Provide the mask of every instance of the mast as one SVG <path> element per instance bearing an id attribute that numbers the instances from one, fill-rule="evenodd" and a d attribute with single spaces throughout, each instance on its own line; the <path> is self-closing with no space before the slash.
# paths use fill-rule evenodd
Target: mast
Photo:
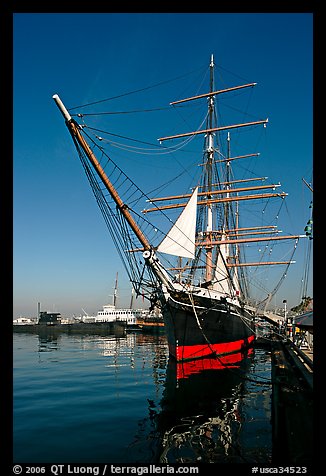
<path id="1" fill-rule="evenodd" d="M 229 240 L 229 232 L 233 230 L 231 213 L 232 207 L 231 202 L 236 201 L 236 219 L 238 224 L 238 206 L 239 200 L 244 200 L 286 196 L 286 193 L 267 193 L 239 196 L 238 192 L 271 188 L 275 189 L 280 184 L 254 186 L 238 187 L 233 188 L 232 184 L 238 181 L 231 181 L 231 161 L 258 155 L 257 153 L 231 157 L 230 150 L 230 136 L 228 132 L 228 148 L 227 157 L 222 160 L 215 160 L 215 151 L 218 144 L 215 140 L 215 134 L 220 131 L 227 131 L 231 129 L 261 125 L 266 126 L 268 119 L 226 126 L 218 126 L 215 114 L 215 96 L 244 88 L 253 87 L 257 83 L 251 83 L 220 90 L 215 90 L 214 81 L 214 58 L 211 54 L 210 66 L 210 85 L 208 93 L 172 102 L 169 104 L 174 105 L 207 97 L 208 107 L 206 129 L 158 138 L 160 142 L 168 140 L 181 138 L 205 133 L 204 163 L 199 165 L 204 166 L 204 178 L 202 183 L 199 187 L 197 206 L 205 208 L 205 221 L 201 237 L 197 236 L 196 245 L 205 249 L 204 278 L 208 287 L 214 281 L 220 281 L 216 273 L 220 273 L 220 280 L 225 279 L 224 272 L 230 263 L 229 257 L 232 246 L 235 262 L 239 264 L 239 249 L 238 245 L 241 241 Z M 157 198 L 148 201 L 153 202 L 171 200 L 169 204 L 143 210 L 143 214 L 159 210 L 165 210 L 185 207 L 187 202 L 172 203 L 176 200 L 189 197 L 189 194 L 170 197 Z M 217 184 L 213 182 L 213 168 L 216 162 L 223 162 L 226 166 L 224 181 Z M 222 231 L 214 230 L 213 209 L 220 204 L 223 208 L 223 219 L 221 225 Z M 233 268 L 232 275 L 238 281 L 236 268 Z M 221 235 L 219 240 L 215 240 L 217 233 Z M 231 278 L 229 272 L 227 278 Z M 265 176 L 260 179 L 265 180 Z M 219 265 L 221 268 L 218 272 Z"/>
<path id="2" fill-rule="evenodd" d="M 208 201 L 211 198 L 212 184 L 212 171 L 214 156 L 214 138 L 212 130 L 213 128 L 214 100 L 214 96 L 210 95 L 208 98 L 208 124 L 207 143 L 206 153 L 207 159 L 206 163 L 207 183 L 206 195 Z M 213 266 L 212 259 L 213 247 L 211 243 L 212 239 L 213 223 L 213 219 L 212 204 L 208 202 L 207 211 L 206 246 L 205 245 L 206 253 L 206 269 L 205 276 L 206 282 L 210 282 L 212 279 L 212 274 Z M 214 83 L 214 60 L 213 55 L 211 55 L 210 70 L 210 92 L 213 93 Z"/>
<path id="3" fill-rule="evenodd" d="M 133 287 L 132 286 L 131 293 L 131 298 L 130 305 L 130 309 L 133 309 L 134 291 Z"/>
<path id="4" fill-rule="evenodd" d="M 116 306 L 117 299 L 117 295 L 118 279 L 118 271 L 116 274 L 115 287 L 114 287 L 113 304 L 115 308 Z"/>
<path id="5" fill-rule="evenodd" d="M 239 222 L 239 211 L 238 207 L 239 203 L 236 200 L 236 208 L 235 217 L 236 223 L 232 225 L 231 209 L 231 202 L 225 202 L 225 226 L 227 230 L 226 235 L 228 240 L 231 232 L 232 237 L 232 228 L 238 228 Z M 225 161 L 226 173 L 226 188 L 228 192 L 226 198 L 230 198 L 229 190 L 231 189 L 234 194 L 234 190 L 231 184 L 230 161 L 231 155 L 230 132 L 228 132 L 227 137 L 227 157 Z M 235 263 L 238 263 L 239 259 L 239 248 L 238 244 L 233 245 L 227 244 L 228 253 L 227 254 L 227 265 L 230 269 L 230 246 L 232 246 L 231 251 Z M 234 267 L 232 276 L 233 280 L 237 293 L 240 293 L 240 287 L 238 273 L 238 268 Z M 236 232 L 236 237 L 238 237 L 238 233 Z"/>
<path id="6" fill-rule="evenodd" d="M 198 187 L 198 197 L 197 206 L 205 210 L 202 231 L 196 236 L 197 258 L 200 254 L 200 247 L 203 251 L 204 266 L 199 265 L 196 261 L 190 266 L 179 263 L 177 268 L 171 268 L 181 272 L 188 270 L 203 269 L 206 287 L 210 287 L 233 293 L 235 290 L 237 295 L 246 289 L 240 289 L 239 277 L 243 274 L 242 267 L 264 265 L 289 264 L 293 261 L 278 261 L 242 264 L 240 253 L 240 244 L 286 240 L 296 240 L 305 235 L 271 236 L 267 237 L 255 235 L 279 234 L 277 227 L 269 226 L 239 228 L 239 206 L 241 201 L 267 199 L 275 197 L 283 199 L 288 193 L 275 191 L 281 183 L 253 185 L 253 181 L 264 181 L 269 177 L 260 177 L 236 180 L 232 180 L 231 165 L 234 160 L 260 156 L 259 152 L 231 157 L 231 151 L 229 130 L 260 125 L 266 126 L 268 119 L 225 126 L 220 126 L 215 115 L 215 100 L 218 95 L 243 88 L 254 87 L 256 82 L 221 90 L 215 90 L 214 81 L 214 58 L 211 54 L 210 66 L 210 85 L 208 93 L 182 99 L 169 103 L 175 105 L 203 98 L 207 99 L 208 109 L 206 125 L 205 129 L 158 138 L 160 142 L 203 134 L 205 135 L 203 164 L 198 164 L 203 167 L 203 181 Z M 155 207 L 144 209 L 141 213 L 146 213 L 169 210 L 186 207 L 190 194 L 148 199 Z M 216 157 L 219 147 L 218 140 L 215 140 L 215 134 L 221 131 L 227 131 L 227 153 L 225 157 Z M 224 177 L 215 177 L 215 166 L 218 162 L 224 166 Z M 221 217 L 215 216 L 215 207 L 221 207 Z M 250 233 L 239 233 L 239 231 L 247 231 Z M 267 194 L 266 189 L 273 189 Z M 241 194 L 250 191 L 255 193 Z"/>

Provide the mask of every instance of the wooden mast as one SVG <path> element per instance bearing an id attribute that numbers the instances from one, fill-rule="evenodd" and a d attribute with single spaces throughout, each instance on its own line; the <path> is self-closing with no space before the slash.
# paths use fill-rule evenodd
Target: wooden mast
<path id="1" fill-rule="evenodd" d="M 231 125 L 218 127 L 214 128 L 212 127 L 208 128 L 208 129 L 195 131 L 171 136 L 164 137 L 157 139 L 161 142 L 172 139 L 177 138 L 185 137 L 193 135 L 202 134 L 211 134 L 214 132 L 232 129 L 236 128 L 245 127 L 263 124 L 265 125 L 268 123 L 268 119 L 264 119 L 266 120 L 262 120 L 246 123 L 237 124 Z"/>
<path id="2" fill-rule="evenodd" d="M 235 263 L 228 263 L 225 265 L 229 268 L 244 267 L 254 266 L 255 267 L 273 265 L 287 265 L 296 263 L 297 262 L 293 260 L 289 260 L 287 261 L 279 261 L 257 262 Z M 203 269 L 203 266 L 195 266 L 195 267 L 188 265 L 180 267 L 180 266 L 168 268 L 169 270 L 178 271 L 182 270 L 183 271 L 189 269 Z"/>
<path id="3" fill-rule="evenodd" d="M 211 245 L 232 244 L 241 243 L 259 242 L 268 241 L 274 241 L 290 239 L 297 239 L 305 237 L 305 235 L 285 235 L 283 236 L 263 237 L 251 238 L 229 239 L 209 241 L 210 246 Z M 207 240 L 205 240 L 200 242 L 196 242 L 196 246 L 206 246 L 207 244 Z"/>
<path id="4" fill-rule="evenodd" d="M 269 189 L 274 189 L 281 186 L 280 184 L 270 184 L 268 185 L 263 185 L 247 187 L 236 188 L 211 191 L 210 195 L 225 194 L 233 193 L 238 192 Z M 146 201 L 153 203 L 159 201 L 166 201 L 178 199 L 183 199 L 183 198 L 187 199 L 191 197 L 191 194 L 183 194 L 179 195 L 157 198 L 153 198 Z M 207 195 L 206 192 L 198 192 L 198 197 Z M 229 186 L 233 182 L 227 181 L 222 184 Z"/>
<path id="5" fill-rule="evenodd" d="M 190 101 L 201 98 L 214 96 L 219 94 L 249 87 L 253 87 L 258 83 L 250 83 L 248 84 L 242 85 L 225 89 L 224 90 L 212 91 L 208 93 L 203 94 L 180 100 L 176 101 L 170 103 L 170 105 L 173 105 L 181 103 Z M 213 54 L 212 56 L 212 62 L 213 60 Z"/>
<path id="6" fill-rule="evenodd" d="M 243 196 L 229 197 L 218 199 L 209 199 L 198 201 L 198 205 L 206 205 L 214 203 L 219 203 L 235 201 L 239 201 L 253 199 L 269 198 L 276 197 L 284 198 L 289 194 L 282 192 L 279 193 L 273 193 L 259 194 Z M 180 208 L 185 207 L 188 203 L 179 203 L 175 204 L 172 204 L 160 207 L 145 209 L 141 212 L 146 213 L 153 212 L 155 211 L 169 209 Z"/>
<path id="7" fill-rule="evenodd" d="M 71 117 L 58 95 L 54 94 L 53 98 L 62 114 L 66 120 L 66 124 L 71 134 L 82 148 L 108 191 L 115 202 L 120 212 L 125 218 L 133 231 L 146 251 L 152 248 L 140 229 L 129 211 L 128 207 L 122 200 L 107 176 L 88 144 L 80 133 L 80 128 L 76 121 Z"/>

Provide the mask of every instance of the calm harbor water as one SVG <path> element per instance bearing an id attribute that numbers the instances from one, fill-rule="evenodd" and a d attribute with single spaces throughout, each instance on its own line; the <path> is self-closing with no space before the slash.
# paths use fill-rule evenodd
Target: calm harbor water
<path id="1" fill-rule="evenodd" d="M 266 349 L 256 348 L 240 362 L 223 362 L 206 360 L 206 364 L 178 366 L 170 359 L 164 334 L 155 335 L 132 332 L 120 337 L 113 335 L 102 336 L 46 333 L 42 335 L 18 332 L 13 334 L 14 366 L 14 414 L 13 443 L 15 463 L 102 463 L 133 464 L 201 462 L 222 463 L 270 463 L 272 450 L 271 431 L 271 414 L 270 357 Z"/>

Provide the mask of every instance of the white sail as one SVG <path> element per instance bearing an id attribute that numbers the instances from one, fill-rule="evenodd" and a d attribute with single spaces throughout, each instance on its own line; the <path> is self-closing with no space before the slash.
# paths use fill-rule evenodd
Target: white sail
<path id="1" fill-rule="evenodd" d="M 188 203 L 173 226 L 158 247 L 158 251 L 177 256 L 188 258 L 194 258 L 195 254 L 195 240 L 196 226 L 197 204 L 197 197 L 198 187 L 196 187 Z"/>

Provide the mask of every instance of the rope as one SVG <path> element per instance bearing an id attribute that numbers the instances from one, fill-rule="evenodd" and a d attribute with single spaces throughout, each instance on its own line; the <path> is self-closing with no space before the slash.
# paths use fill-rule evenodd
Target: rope
<path id="1" fill-rule="evenodd" d="M 209 347 L 213 354 L 217 356 L 216 352 L 213 349 L 210 342 L 209 341 L 203 330 L 201 325 L 196 311 L 194 302 L 192 294 L 190 290 L 189 289 L 188 294 L 189 298 L 193 308 L 193 310 L 197 323 L 198 326 Z"/>

